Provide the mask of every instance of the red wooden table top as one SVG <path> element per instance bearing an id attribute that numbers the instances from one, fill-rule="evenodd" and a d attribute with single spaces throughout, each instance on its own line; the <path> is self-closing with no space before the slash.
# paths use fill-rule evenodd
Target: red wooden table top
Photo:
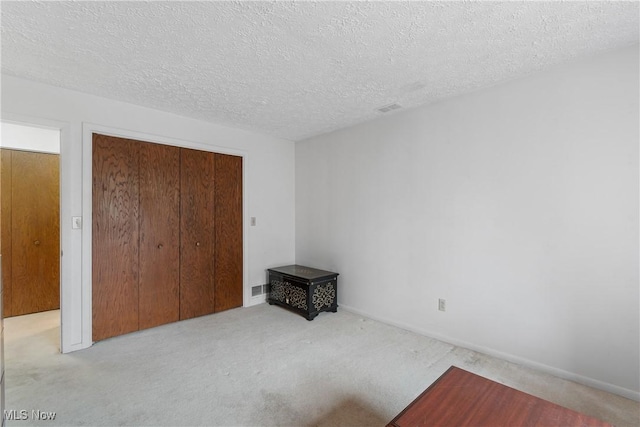
<path id="1" fill-rule="evenodd" d="M 490 426 L 612 426 L 607 423 L 495 382 L 456 367 L 452 366 L 394 419 L 387 425 L 393 427 L 426 426 L 471 426 L 475 427 Z"/>

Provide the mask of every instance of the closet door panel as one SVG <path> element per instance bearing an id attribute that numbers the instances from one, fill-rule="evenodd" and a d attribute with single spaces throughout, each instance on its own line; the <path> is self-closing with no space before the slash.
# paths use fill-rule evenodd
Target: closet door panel
<path id="1" fill-rule="evenodd" d="M 60 280 L 59 269 L 60 247 L 59 222 L 59 155 L 53 154 L 13 151 L 11 158 L 12 183 L 11 192 L 11 218 L 12 272 L 11 309 L 13 316 L 55 309 L 59 308 L 59 296 Z"/>
<path id="2" fill-rule="evenodd" d="M 215 312 L 242 306 L 243 302 L 243 238 L 242 209 L 242 158 L 237 156 L 216 154 L 215 169 L 215 265 Z"/>
<path id="3" fill-rule="evenodd" d="M 181 149 L 181 244 L 180 267 L 180 319 L 186 319 L 212 313 L 215 309 L 214 302 L 214 250 L 215 246 L 214 235 L 214 193 L 215 155 L 212 153 L 188 149 Z"/>
<path id="4" fill-rule="evenodd" d="M 140 152 L 140 244 L 139 267 L 139 328 L 143 329 L 179 320 L 179 278 L 180 195 L 180 148 L 141 142 L 139 146 Z"/>
<path id="5" fill-rule="evenodd" d="M 3 309 L 4 317 L 12 316 L 11 304 L 12 286 L 11 282 L 12 270 L 11 241 L 11 190 L 12 186 L 11 161 L 12 150 L 1 149 L 0 168 L 0 179 L 2 188 L 0 189 L 1 223 L 1 237 L 2 269 L 3 297 Z"/>
<path id="6" fill-rule="evenodd" d="M 138 306 L 139 302 L 138 283 L 139 239 L 139 157 L 138 142 L 130 140 L 93 134 L 93 185 L 92 274 L 93 340 L 98 340 L 138 330 Z"/>

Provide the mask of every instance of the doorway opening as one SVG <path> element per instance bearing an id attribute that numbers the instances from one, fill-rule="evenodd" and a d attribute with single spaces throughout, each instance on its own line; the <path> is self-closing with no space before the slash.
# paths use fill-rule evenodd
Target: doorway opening
<path id="1" fill-rule="evenodd" d="M 2 311 L 5 322 L 8 353 L 12 346 L 31 348 L 29 341 L 34 339 L 60 350 L 60 175 L 60 130 L 16 123 L 2 122 L 2 136 L 0 140 L 0 252 L 2 256 Z M 23 337 L 14 343 L 9 337 L 14 326 L 28 332 L 15 337 Z"/>

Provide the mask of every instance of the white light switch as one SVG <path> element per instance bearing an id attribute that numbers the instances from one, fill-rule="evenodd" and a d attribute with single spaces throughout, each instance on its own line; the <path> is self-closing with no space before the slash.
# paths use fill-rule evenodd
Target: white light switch
<path id="1" fill-rule="evenodd" d="M 250 224 L 251 222 L 251 226 L 256 226 L 256 217 L 251 217 Z"/>
<path id="2" fill-rule="evenodd" d="M 82 227 L 82 217 L 80 216 L 75 216 L 73 217 L 72 218 L 72 229 L 81 229 Z"/>

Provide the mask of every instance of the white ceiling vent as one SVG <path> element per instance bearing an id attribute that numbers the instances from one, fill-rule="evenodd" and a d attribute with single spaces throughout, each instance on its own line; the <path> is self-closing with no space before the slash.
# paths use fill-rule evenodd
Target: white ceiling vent
<path id="1" fill-rule="evenodd" d="M 386 113 L 390 111 L 395 110 L 402 108 L 402 106 L 396 103 L 394 103 L 379 108 L 376 110 L 382 113 Z"/>

